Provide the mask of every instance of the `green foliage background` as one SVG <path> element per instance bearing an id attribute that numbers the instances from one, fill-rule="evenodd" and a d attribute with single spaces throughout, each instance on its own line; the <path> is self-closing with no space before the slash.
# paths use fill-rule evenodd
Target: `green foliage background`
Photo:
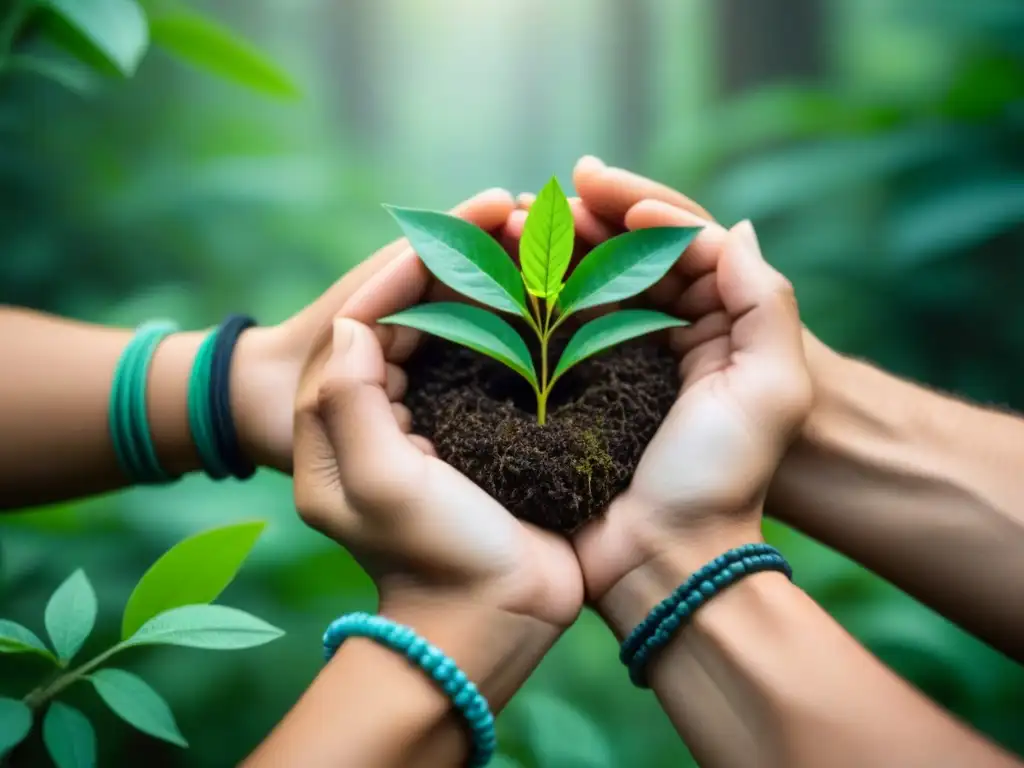
<path id="1" fill-rule="evenodd" d="M 159 314 L 201 328 L 240 308 L 272 323 L 289 315 L 396 233 L 379 202 L 442 208 L 488 185 L 534 190 L 555 171 L 565 180 L 575 156 L 589 151 L 649 173 L 693 194 L 725 221 L 753 218 L 769 258 L 794 280 L 808 325 L 834 346 L 920 380 L 987 402 L 1023 409 L 1024 309 L 1016 299 L 1024 231 L 1024 8 L 1017 0 L 835 0 L 827 4 L 827 71 L 811 86 L 774 85 L 723 98 L 714 95 L 719 53 L 707 46 L 715 3 L 655 4 L 647 96 L 648 132 L 637 142 L 626 96 L 598 65 L 626 66 L 628 52 L 613 34 L 593 46 L 613 3 L 521 3 L 519 10 L 467 2 L 289 3 L 238 0 L 193 6 L 271 53 L 299 84 L 299 99 L 272 73 L 224 66 L 224 48 L 198 46 L 189 58 L 235 83 L 179 60 L 155 43 L 130 80 L 64 67 L 57 82 L 23 68 L 0 72 L 0 300 L 101 322 L 132 323 Z M 287 630 L 286 637 L 261 649 L 224 655 L 178 649 L 140 650 L 123 662 L 167 697 L 192 747 L 187 753 L 130 731 L 84 690 L 67 698 L 97 722 L 102 765 L 224 766 L 236 763 L 287 710 L 320 666 L 318 639 L 327 622 L 343 611 L 373 606 L 372 586 L 344 552 L 297 521 L 287 479 L 264 473 L 247 484 L 222 485 L 191 477 L 170 489 L 144 489 L 3 518 L 0 522 L 0 614 L 39 631 L 38 613 L 55 586 L 77 567 L 87 570 L 100 597 L 100 625 L 85 650 L 116 641 L 121 608 L 139 574 L 172 543 L 197 530 L 240 518 L 265 517 L 268 529 L 226 600 Z M 1024 755 L 1024 673 L 1006 659 L 839 556 L 773 524 L 772 534 L 794 562 L 798 581 L 856 636 L 937 701 L 1015 751 Z M 500 718 L 501 742 L 513 766 L 685 766 L 686 753 L 649 695 L 632 689 L 616 660 L 614 640 L 593 616 L 584 615 Z M 0 694 L 21 695 L 46 671 L 29 658 L 0 658 Z"/>

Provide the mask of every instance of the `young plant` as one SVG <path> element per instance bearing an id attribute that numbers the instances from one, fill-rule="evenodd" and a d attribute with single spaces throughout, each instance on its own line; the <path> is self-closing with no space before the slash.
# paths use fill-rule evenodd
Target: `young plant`
<path id="1" fill-rule="evenodd" d="M 574 248 L 574 222 L 570 206 L 555 177 L 539 193 L 528 215 L 520 243 L 520 271 L 502 247 L 483 230 L 459 218 L 437 212 L 387 206 L 425 265 L 441 282 L 481 304 L 522 317 L 538 339 L 541 359 L 539 376 L 526 343 L 508 322 L 480 307 L 454 302 L 441 302 L 416 306 L 378 321 L 412 327 L 465 346 L 496 359 L 524 377 L 536 393 L 538 424 L 545 424 L 548 398 L 555 384 L 573 365 L 610 347 L 651 332 L 686 324 L 664 313 L 647 310 L 623 310 L 601 316 L 577 329 L 554 367 L 549 357 L 549 343 L 555 331 L 568 317 L 581 310 L 634 297 L 661 279 L 701 229 L 694 227 L 661 227 L 626 232 L 595 247 L 576 267 L 564 283 Z"/>
<path id="2" fill-rule="evenodd" d="M 78 710 L 54 699 L 74 683 L 87 680 L 115 714 L 140 731 L 182 747 L 188 746 L 167 703 L 150 685 L 133 673 L 103 665 L 114 655 L 133 647 L 162 644 L 208 649 L 233 650 L 263 645 L 281 636 L 284 632 L 256 617 L 235 608 L 209 604 L 230 584 L 264 528 L 263 522 L 248 522 L 205 531 L 178 543 L 154 563 L 136 585 L 123 612 L 121 641 L 76 667 L 70 665 L 94 628 L 97 615 L 97 597 L 83 570 L 75 571 L 53 594 L 44 611 L 44 623 L 50 642 L 49 646 L 30 629 L 14 622 L 0 619 L 0 653 L 36 655 L 51 663 L 56 671 L 45 681 L 21 699 L 0 697 L 0 761 L 30 733 L 34 718 L 42 714 L 42 736 L 47 749 L 57 768 L 93 767 L 96 762 L 96 734 L 88 718 Z"/>

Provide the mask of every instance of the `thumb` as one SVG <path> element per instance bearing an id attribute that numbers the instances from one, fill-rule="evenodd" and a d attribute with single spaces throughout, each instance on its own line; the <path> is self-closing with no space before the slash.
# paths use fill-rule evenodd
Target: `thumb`
<path id="1" fill-rule="evenodd" d="M 717 269 L 719 293 L 725 308 L 733 320 L 732 342 L 735 350 L 770 354 L 789 360 L 803 360 L 800 317 L 791 283 L 764 260 L 757 237 L 750 222 L 746 220 L 731 229 L 727 235 Z"/>
<path id="2" fill-rule="evenodd" d="M 319 413 L 337 458 L 340 478 L 343 485 L 357 484 L 365 488 L 386 480 L 408 458 L 413 460 L 422 459 L 422 455 L 401 430 L 393 415 L 391 404 L 384 388 L 386 369 L 383 351 L 376 336 L 369 327 L 349 318 L 338 318 L 334 321 L 331 357 L 326 364 L 318 395 Z"/>

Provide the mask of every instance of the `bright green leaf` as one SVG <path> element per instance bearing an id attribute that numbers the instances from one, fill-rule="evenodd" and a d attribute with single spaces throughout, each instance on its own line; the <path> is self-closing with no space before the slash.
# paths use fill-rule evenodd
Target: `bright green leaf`
<path id="1" fill-rule="evenodd" d="M 87 717 L 78 710 L 60 702 L 55 702 L 50 706 L 43 723 L 43 736 L 46 747 L 57 768 L 93 768 L 96 764 L 96 734 Z"/>
<path id="2" fill-rule="evenodd" d="M 537 376 L 529 350 L 521 337 L 512 326 L 498 316 L 475 306 L 453 302 L 442 302 L 416 306 L 377 321 L 384 324 L 396 324 L 415 328 L 465 346 L 501 362 L 524 377 L 536 388 Z"/>
<path id="3" fill-rule="evenodd" d="M 551 381 L 556 380 L 572 366 L 597 353 L 631 339 L 656 331 L 686 325 L 685 321 L 660 312 L 648 310 L 625 310 L 601 316 L 584 325 L 575 333 L 566 346 L 559 360 Z"/>
<path id="4" fill-rule="evenodd" d="M 515 314 L 528 314 L 522 280 L 514 262 L 497 242 L 487 233 L 475 225 L 457 217 L 437 212 L 386 206 L 387 210 L 395 217 L 409 241 L 425 265 L 439 280 L 460 293 L 481 303 L 499 310 Z"/>
<path id="5" fill-rule="evenodd" d="M 520 241 L 520 261 L 523 277 L 527 290 L 533 295 L 550 300 L 557 297 L 572 256 L 574 236 L 574 221 L 569 202 L 554 176 L 542 189 L 530 209 Z"/>
<path id="6" fill-rule="evenodd" d="M 588 254 L 575 269 L 560 294 L 559 300 L 563 316 L 588 307 L 612 302 L 635 296 L 653 285 L 664 276 L 699 232 L 701 227 L 655 227 L 625 233 L 603 243 Z"/>
<path id="7" fill-rule="evenodd" d="M 149 43 L 148 25 L 144 13 L 135 0 L 44 0 L 44 5 L 49 7 L 91 44 L 94 49 L 126 76 L 133 75 Z"/>
<path id="8" fill-rule="evenodd" d="M 215 22 L 186 10 L 165 11 L 150 14 L 150 32 L 154 43 L 192 64 L 229 80 L 273 96 L 292 98 L 298 96 L 298 89 L 289 77 L 250 44 L 235 37 L 232 33 Z"/>
<path id="9" fill-rule="evenodd" d="M 169 550 L 154 563 L 138 582 L 126 605 L 122 622 L 122 640 L 130 637 L 146 622 L 171 608 L 213 602 L 232 581 L 265 527 L 263 521 L 253 521 L 210 529 L 184 539 Z"/>
<path id="10" fill-rule="evenodd" d="M 134 635 L 124 642 L 125 646 L 164 644 L 206 649 L 229 650 L 249 648 L 265 644 L 283 635 L 283 631 L 252 615 L 238 609 L 216 605 L 188 605 L 172 609 L 149 620 Z"/>
<path id="11" fill-rule="evenodd" d="M 51 660 L 56 661 L 55 657 L 38 636 L 25 627 L 12 621 L 0 619 L 0 653 L 35 653 L 43 656 Z"/>
<path id="12" fill-rule="evenodd" d="M 53 594 L 45 608 L 44 622 L 52 644 L 60 660 L 65 664 L 71 660 L 80 649 L 93 629 L 97 614 L 97 600 L 96 595 L 85 573 L 79 568 Z"/>
<path id="13" fill-rule="evenodd" d="M 0 757 L 5 755 L 25 738 L 31 730 L 32 722 L 32 712 L 22 701 L 9 698 L 0 698 Z"/>
<path id="14" fill-rule="evenodd" d="M 129 672 L 114 668 L 106 668 L 93 673 L 89 678 L 99 695 L 115 714 L 142 732 L 182 747 L 187 747 L 187 743 L 179 729 L 170 708 L 163 698 L 141 678 Z"/>

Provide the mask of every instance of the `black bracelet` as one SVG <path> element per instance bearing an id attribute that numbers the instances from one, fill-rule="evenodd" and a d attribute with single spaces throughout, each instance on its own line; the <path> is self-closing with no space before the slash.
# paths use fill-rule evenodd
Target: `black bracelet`
<path id="1" fill-rule="evenodd" d="M 247 329 L 256 325 L 256 321 L 248 316 L 235 314 L 226 318 L 218 330 L 212 357 L 209 395 L 213 436 L 218 452 L 230 474 L 239 479 L 247 479 L 255 473 L 255 464 L 245 456 L 241 448 L 231 409 L 230 390 L 230 375 L 233 353 L 239 337 Z"/>

